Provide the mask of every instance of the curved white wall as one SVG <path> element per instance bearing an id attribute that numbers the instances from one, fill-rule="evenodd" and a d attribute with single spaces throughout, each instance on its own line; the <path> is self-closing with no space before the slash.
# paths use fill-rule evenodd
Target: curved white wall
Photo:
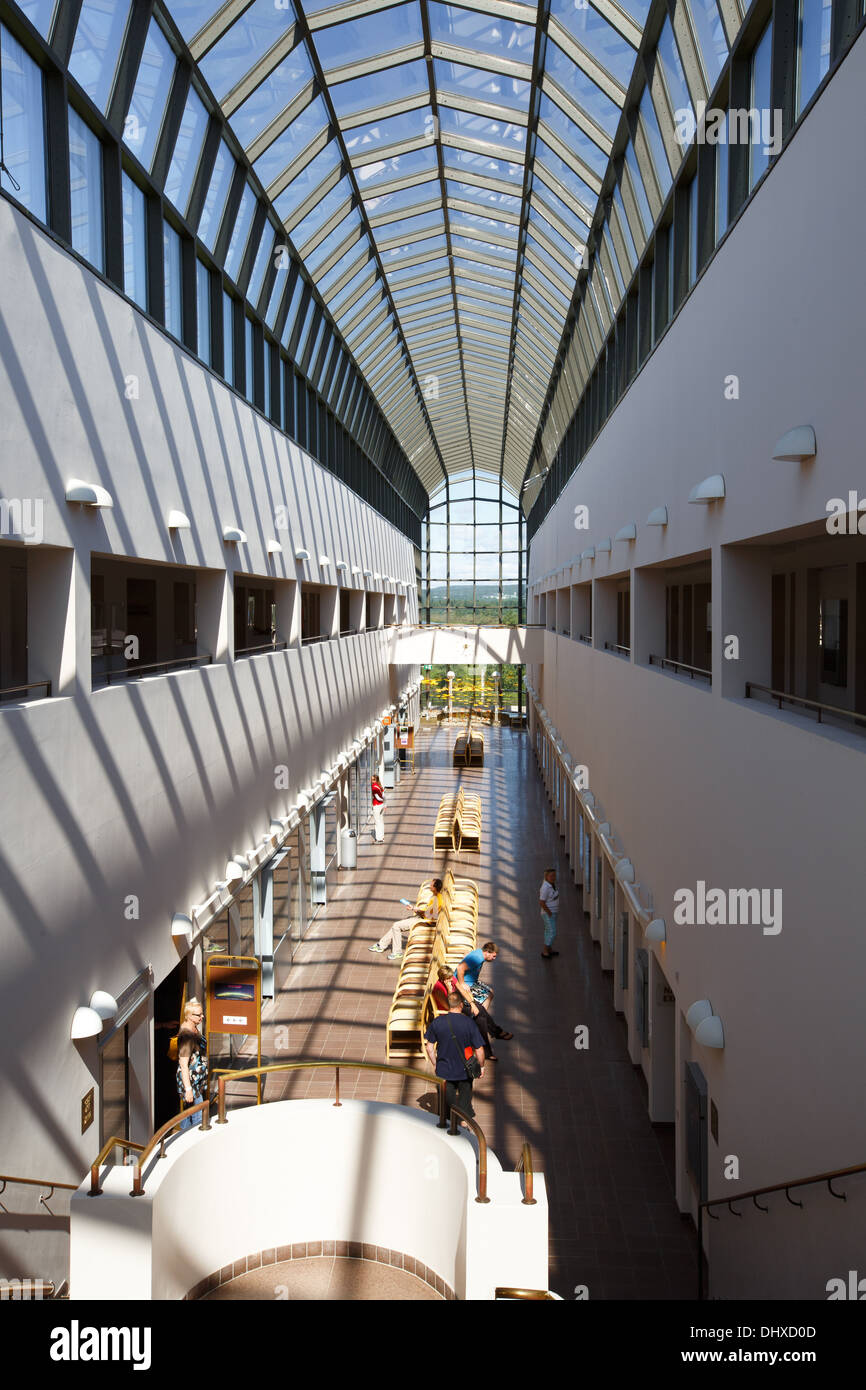
<path id="1" fill-rule="evenodd" d="M 130 1198 L 131 1169 L 116 1169 L 105 1175 L 103 1197 L 88 1198 L 85 1183 L 71 1203 L 71 1286 L 73 1298 L 179 1299 L 209 1274 L 248 1254 L 290 1243 L 329 1240 L 362 1242 L 397 1250 L 421 1260 L 463 1299 L 491 1299 L 496 1285 L 547 1288 L 547 1202 L 543 1176 L 535 1175 L 536 1206 L 523 1206 L 520 1176 L 504 1173 L 494 1155 L 489 1154 L 488 1204 L 476 1204 L 476 1150 L 466 1138 L 449 1136 L 431 1115 L 376 1102 L 285 1101 L 232 1112 L 226 1125 L 191 1131 L 171 1142 L 164 1160 L 151 1163 L 143 1198 Z"/>

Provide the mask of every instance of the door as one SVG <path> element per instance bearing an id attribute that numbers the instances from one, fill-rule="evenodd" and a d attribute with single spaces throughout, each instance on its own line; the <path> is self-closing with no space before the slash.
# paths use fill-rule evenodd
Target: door
<path id="1" fill-rule="evenodd" d="M 178 1096 L 176 1084 L 177 1061 L 169 1056 L 170 1040 L 177 1035 L 181 1019 L 187 979 L 187 959 L 180 960 L 154 991 L 153 1070 L 154 1082 L 154 1129 L 158 1128 L 178 1112 Z"/>

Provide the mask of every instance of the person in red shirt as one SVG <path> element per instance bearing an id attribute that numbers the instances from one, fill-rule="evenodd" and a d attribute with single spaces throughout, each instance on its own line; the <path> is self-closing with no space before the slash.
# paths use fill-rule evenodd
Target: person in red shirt
<path id="1" fill-rule="evenodd" d="M 374 825 L 374 838 L 376 843 L 384 843 L 384 811 L 385 803 L 384 790 L 378 776 L 374 775 L 371 780 L 372 806 Z"/>

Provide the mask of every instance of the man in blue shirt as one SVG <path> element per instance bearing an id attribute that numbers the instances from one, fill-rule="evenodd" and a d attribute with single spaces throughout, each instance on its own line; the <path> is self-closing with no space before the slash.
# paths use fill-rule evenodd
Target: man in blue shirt
<path id="1" fill-rule="evenodd" d="M 452 1104 L 469 1117 L 475 1117 L 472 1102 L 472 1080 L 466 1073 L 465 1058 L 474 1052 L 479 1062 L 483 1077 L 485 1056 L 482 1036 L 473 1020 L 462 1015 L 462 997 L 454 991 L 449 997 L 449 1011 L 447 1015 L 440 1014 L 432 1020 L 425 1034 L 426 1051 L 437 1076 L 446 1080 L 445 1093 L 449 1117 Z"/>
<path id="2" fill-rule="evenodd" d="M 489 942 L 467 954 L 460 963 L 454 977 L 455 988 L 464 1001 L 463 1013 L 474 1018 L 483 1038 L 487 1056 L 490 1061 L 497 1061 L 490 1042 L 490 1035 L 498 1039 L 511 1040 L 514 1034 L 502 1029 L 489 1014 L 485 1004 L 493 998 L 493 989 L 479 982 L 480 973 L 485 963 L 496 959 L 497 951 L 495 943 Z"/>

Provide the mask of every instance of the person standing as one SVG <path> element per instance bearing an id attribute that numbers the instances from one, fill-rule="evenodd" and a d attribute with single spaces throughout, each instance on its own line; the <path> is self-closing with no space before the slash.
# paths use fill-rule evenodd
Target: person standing
<path id="1" fill-rule="evenodd" d="M 484 1074 L 484 1052 L 483 1039 L 475 1022 L 462 1014 L 462 996 L 456 991 L 449 996 L 449 1012 L 433 1018 L 425 1034 L 425 1046 L 430 1063 L 437 1076 L 446 1080 L 445 1095 L 448 1117 L 452 1105 L 469 1117 L 475 1117 L 472 1102 L 473 1079 L 467 1069 L 468 1056 L 474 1055 L 480 1066 L 480 1077 Z"/>
<path id="2" fill-rule="evenodd" d="M 373 952 L 383 952 L 390 943 L 391 949 L 388 959 L 394 961 L 401 959 L 403 954 L 403 934 L 408 932 L 420 919 L 432 923 L 437 921 L 440 908 L 443 882 L 437 878 L 430 881 L 431 895 L 424 909 L 417 907 L 413 909 L 413 915 L 396 921 L 369 950 Z"/>
<path id="3" fill-rule="evenodd" d="M 205 1040 L 201 1031 L 204 1014 L 201 1002 L 194 998 L 186 1003 L 178 1037 L 178 1055 L 177 1084 L 180 1100 L 188 1105 L 197 1104 L 206 1098 L 208 1081 L 208 1066 Z M 185 1116 L 180 1125 L 180 1131 L 189 1130 L 193 1125 L 195 1117 Z"/>
<path id="4" fill-rule="evenodd" d="M 374 824 L 374 839 L 376 843 L 384 843 L 384 816 L 385 800 L 383 787 L 377 775 L 373 775 L 371 781 L 372 803 L 372 809 Z"/>
<path id="5" fill-rule="evenodd" d="M 560 895 L 556 886 L 556 871 L 552 868 L 547 868 L 539 892 L 539 903 L 544 933 L 544 948 L 541 954 L 543 959 L 548 959 L 560 953 L 551 948 L 556 937 Z"/>
<path id="6" fill-rule="evenodd" d="M 466 955 L 460 963 L 454 976 L 454 985 L 463 1002 L 463 1014 L 474 1019 L 483 1037 L 487 1056 L 490 1061 L 497 1061 L 489 1036 L 504 1040 L 512 1040 L 513 1034 L 502 1029 L 491 1016 L 486 1006 L 493 999 L 493 989 L 479 981 L 480 972 L 485 963 L 496 959 L 497 951 L 495 943 L 488 942 Z"/>

